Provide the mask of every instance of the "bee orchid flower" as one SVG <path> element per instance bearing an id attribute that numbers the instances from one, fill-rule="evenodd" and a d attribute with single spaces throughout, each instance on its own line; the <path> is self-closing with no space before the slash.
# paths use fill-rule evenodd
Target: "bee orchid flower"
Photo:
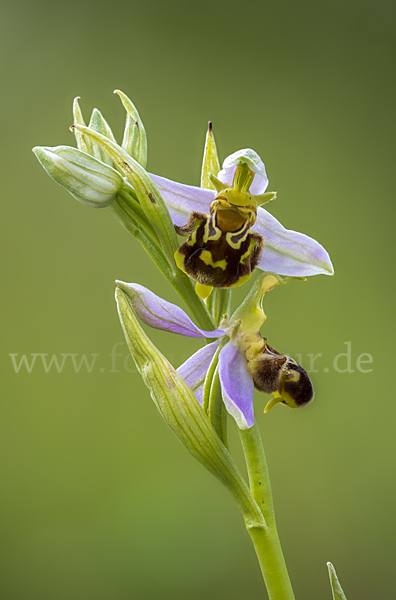
<path id="1" fill-rule="evenodd" d="M 227 213 L 231 215 L 230 207 L 241 209 L 253 208 L 255 214 L 250 228 L 252 236 L 265 240 L 252 270 L 256 266 L 261 270 L 287 276 L 304 277 L 320 274 L 332 275 L 334 271 L 328 252 L 315 240 L 305 234 L 284 228 L 279 221 L 260 205 L 273 199 L 277 194 L 266 192 L 268 181 L 264 164 L 256 152 L 250 149 L 245 149 L 236 152 L 226 158 L 217 177 L 211 176 L 214 189 L 207 189 L 178 183 L 157 175 L 151 176 L 167 206 L 176 229 L 183 229 L 191 214 L 208 215 L 213 211 L 214 200 L 220 200 L 223 215 Z M 240 174 L 248 173 L 248 179 L 241 180 Z M 234 231 L 231 225 L 230 232 Z M 241 166 L 246 168 L 241 170 Z"/>
<path id="2" fill-rule="evenodd" d="M 196 326 L 181 308 L 161 298 L 143 286 L 133 283 L 116 282 L 126 295 L 133 311 L 144 323 L 154 328 L 190 337 L 215 340 L 197 351 L 177 369 L 177 372 L 194 393 L 198 401 L 202 406 L 205 378 L 214 357 L 218 354 L 218 370 L 224 404 L 228 412 L 235 420 L 239 428 L 245 431 L 254 425 L 253 395 L 254 387 L 260 390 L 274 395 L 267 405 L 266 412 L 276 403 L 280 402 L 294 408 L 305 405 L 313 399 L 312 385 L 307 374 L 301 366 L 289 357 L 281 354 L 269 346 L 259 332 L 260 327 L 266 318 L 261 306 L 263 295 L 281 282 L 276 275 L 263 274 L 257 281 L 245 301 L 230 320 L 224 318 L 220 327 L 212 331 L 205 331 Z"/>

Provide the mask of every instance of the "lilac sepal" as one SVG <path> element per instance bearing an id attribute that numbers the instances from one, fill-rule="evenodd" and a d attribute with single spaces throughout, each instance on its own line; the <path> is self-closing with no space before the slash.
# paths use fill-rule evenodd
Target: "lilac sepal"
<path id="1" fill-rule="evenodd" d="M 261 259 L 258 267 L 263 270 L 275 272 L 282 275 L 300 277 L 322 274 L 332 275 L 334 271 L 328 252 L 317 241 L 307 235 L 284 228 L 280 222 L 267 211 L 260 207 L 257 214 L 257 221 L 252 229 L 263 236 L 265 243 Z"/>
<path id="2" fill-rule="evenodd" d="M 127 296 L 132 308 L 135 313 L 143 322 L 152 327 L 158 329 L 168 331 L 190 337 L 205 338 L 217 338 L 225 334 L 221 328 L 210 332 L 199 329 L 181 308 L 161 298 L 146 288 L 138 284 L 116 281 L 117 285 L 122 289 Z"/>
<path id="3" fill-rule="evenodd" d="M 216 341 L 201 348 L 181 365 L 176 371 L 194 393 L 199 403 L 202 405 L 203 391 L 203 387 L 206 375 L 214 355 L 219 345 L 219 341 Z"/>
<path id="4" fill-rule="evenodd" d="M 269 271 L 288 276 L 303 277 L 320 274 L 332 275 L 334 271 L 331 261 L 327 252 L 319 243 L 305 234 L 285 229 L 280 222 L 267 211 L 260 207 L 257 214 L 257 220 L 252 229 L 263 236 L 265 243 L 259 268 L 265 271 Z M 202 212 L 208 215 L 211 203 L 215 198 L 216 194 L 214 191 L 177 183 L 161 177 L 153 175 L 152 177 L 169 209 L 172 221 L 176 225 L 185 225 L 191 212 Z"/>
<path id="5" fill-rule="evenodd" d="M 222 390 L 222 395 L 224 403 L 228 412 L 235 420 L 239 428 L 246 430 L 253 426 L 254 422 L 253 399 L 253 382 L 250 374 L 248 370 L 246 358 L 241 352 L 238 347 L 228 342 L 221 351 L 219 357 L 219 374 Z"/>
<path id="6" fill-rule="evenodd" d="M 189 216 L 192 212 L 201 212 L 207 214 L 209 213 L 210 205 L 216 197 L 216 192 L 212 190 L 196 187 L 175 182 L 160 176 L 150 174 L 169 210 L 172 221 L 176 226 L 181 226 L 186 224 Z"/>

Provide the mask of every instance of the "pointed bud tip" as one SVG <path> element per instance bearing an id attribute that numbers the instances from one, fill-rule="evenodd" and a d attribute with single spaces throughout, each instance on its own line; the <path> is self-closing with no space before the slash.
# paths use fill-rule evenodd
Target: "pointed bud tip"
<path id="1" fill-rule="evenodd" d="M 47 158 L 48 157 L 50 153 L 50 149 L 48 147 L 36 146 L 32 148 L 32 151 L 38 160 L 41 162 L 41 159 Z"/>
<path id="2" fill-rule="evenodd" d="M 134 293 L 133 292 L 133 284 L 129 284 L 120 280 L 115 280 L 116 286 L 116 293 L 122 293 L 128 296 L 129 296 Z"/>
<path id="3" fill-rule="evenodd" d="M 213 126 L 212 122 L 210 120 L 208 123 L 208 131 L 211 132 L 212 132 Z"/>
<path id="4" fill-rule="evenodd" d="M 119 302 L 121 298 L 126 298 L 127 296 L 122 288 L 118 285 L 116 285 L 115 292 L 115 300 L 117 304 Z"/>
<path id="5" fill-rule="evenodd" d="M 112 92 L 115 94 L 119 96 L 122 102 L 123 102 L 124 99 L 129 100 L 125 93 L 118 89 L 116 89 Z"/>

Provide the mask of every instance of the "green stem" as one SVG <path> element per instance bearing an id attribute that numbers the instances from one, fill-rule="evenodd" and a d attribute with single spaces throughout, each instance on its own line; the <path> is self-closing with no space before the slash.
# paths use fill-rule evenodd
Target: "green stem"
<path id="1" fill-rule="evenodd" d="M 137 216 L 132 213 L 124 203 L 123 201 L 117 198 L 110 206 L 110 210 L 121 223 L 127 231 L 137 238 L 158 268 L 162 271 L 167 278 L 172 277 L 171 269 L 160 248 L 157 244 L 142 227 L 142 225 L 139 221 Z"/>
<path id="2" fill-rule="evenodd" d="M 284 559 L 276 526 L 269 474 L 261 438 L 257 423 L 249 429 L 244 431 L 240 430 L 240 435 L 247 466 L 250 488 L 253 496 L 261 510 L 268 528 L 247 528 L 255 548 L 270 600 L 294 600 L 294 595 Z"/>
<path id="3" fill-rule="evenodd" d="M 155 242 L 160 248 L 160 243 L 158 237 L 155 232 L 145 214 L 142 208 L 137 199 L 133 196 L 129 190 L 128 191 L 121 189 L 117 197 L 117 200 L 120 205 L 131 217 L 132 220 L 136 220 L 139 224 L 139 225 L 148 236 L 152 238 Z"/>

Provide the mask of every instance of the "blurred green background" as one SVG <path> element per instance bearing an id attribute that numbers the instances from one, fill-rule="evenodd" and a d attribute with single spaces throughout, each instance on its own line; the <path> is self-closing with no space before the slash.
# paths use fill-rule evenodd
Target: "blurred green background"
<path id="1" fill-rule="evenodd" d="M 269 462 L 280 534 L 298 600 L 331 599 L 325 562 L 333 561 L 349 600 L 391 597 L 394 588 L 395 540 L 395 406 L 392 382 L 394 367 L 394 150 L 394 4 L 386 0 L 235 2 L 75 2 L 25 2 L 4 3 L 1 22 L 2 68 L 1 123 L 3 292 L 1 458 L 1 597 L 5 600 L 119 600 L 247 598 L 254 600 L 266 597 L 253 550 L 236 507 L 224 489 L 183 448 L 161 420 L 127 354 L 113 301 L 114 278 L 139 282 L 174 302 L 178 299 L 136 243 L 105 210 L 93 210 L 78 203 L 46 175 L 30 150 L 35 145 L 73 144 L 71 107 L 73 97 L 79 94 L 86 120 L 94 106 L 103 112 L 120 142 L 125 114 L 112 89 L 120 88 L 136 102 L 149 136 L 149 170 L 197 186 L 207 120 L 212 119 L 221 159 L 239 148 L 252 147 L 262 156 L 278 200 L 268 208 L 285 226 L 315 236 L 330 252 L 337 272 L 334 278 L 321 276 L 276 289 L 267 299 L 265 335 L 279 351 L 302 355 L 304 366 L 310 368 L 308 355 L 321 353 L 312 376 L 318 397 L 306 410 L 293 411 L 277 407 L 264 416 L 265 396 L 257 395 L 256 408 Z M 99 355 L 91 374 L 83 367 L 77 374 L 68 361 L 62 372 L 45 372 L 39 358 L 30 374 L 22 367 L 16 374 L 10 356 L 35 353 Z M 154 331 L 151 337 L 177 367 L 200 344 Z M 332 360 L 347 348 L 351 341 L 352 372 L 336 372 Z M 355 364 L 362 352 L 373 356 L 370 373 L 360 373 Z M 230 421 L 232 450 L 240 462 L 239 439 Z M 116 343 L 117 361 L 114 367 L 109 356 Z"/>

